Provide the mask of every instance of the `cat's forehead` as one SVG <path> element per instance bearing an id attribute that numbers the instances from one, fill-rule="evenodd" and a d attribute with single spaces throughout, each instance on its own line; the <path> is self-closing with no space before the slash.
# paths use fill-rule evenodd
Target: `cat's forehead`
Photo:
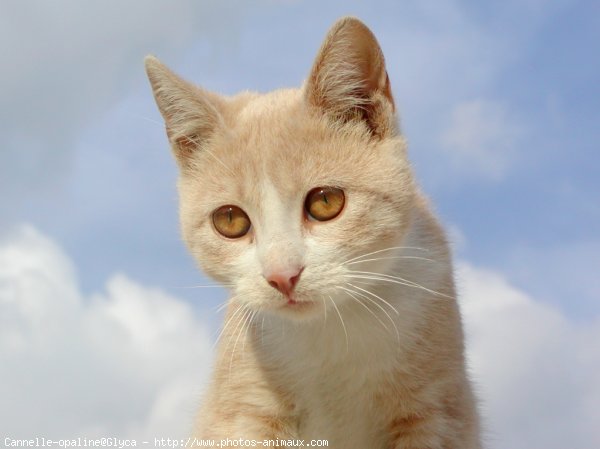
<path id="1" fill-rule="evenodd" d="M 277 189 L 283 191 L 296 188 L 303 182 L 310 182 L 310 178 L 324 171 L 320 165 L 325 157 L 332 157 L 322 144 L 326 141 L 328 146 L 334 145 L 332 136 L 324 132 L 323 125 L 310 112 L 302 100 L 301 91 L 289 89 L 277 91 L 262 95 L 257 95 L 247 100 L 231 119 L 226 137 L 217 144 L 219 152 L 235 167 L 235 173 L 241 178 L 245 178 L 254 183 L 261 179 L 268 179 Z"/>
<path id="2" fill-rule="evenodd" d="M 302 197 L 312 188 L 325 185 L 371 187 L 378 183 L 386 183 L 384 173 L 390 169 L 389 159 L 385 157 L 386 151 L 362 132 L 342 132 L 316 113 L 303 101 L 301 89 L 275 91 L 264 95 L 248 93 L 230 99 L 226 120 L 226 127 L 199 156 L 199 172 L 197 177 L 203 185 L 199 187 L 213 198 L 233 202 L 252 203 L 258 210 L 265 199 L 265 192 L 275 192 L 283 202 L 293 198 Z"/>
<path id="3" fill-rule="evenodd" d="M 258 123 L 275 121 L 271 124 L 275 124 L 281 115 L 294 109 L 301 100 L 302 93 L 300 89 L 293 88 L 291 89 L 281 89 L 262 94 L 251 92 L 244 92 L 235 96 L 230 98 L 228 103 L 230 116 L 233 120 L 229 125 L 234 128 L 242 128 L 247 125 L 254 126 Z"/>
<path id="4" fill-rule="evenodd" d="M 243 107 L 238 107 L 228 124 L 227 138 L 222 141 L 223 150 L 230 158 L 261 169 L 267 175 L 285 174 L 285 178 L 293 178 L 297 175 L 310 176 L 316 172 L 327 172 L 329 168 L 334 172 L 344 169 L 345 161 L 365 158 L 366 147 L 370 145 L 368 137 L 359 133 L 344 133 L 335 128 L 321 114 L 317 113 L 304 101 L 302 89 L 285 89 L 262 95 L 255 95 L 244 101 Z"/>

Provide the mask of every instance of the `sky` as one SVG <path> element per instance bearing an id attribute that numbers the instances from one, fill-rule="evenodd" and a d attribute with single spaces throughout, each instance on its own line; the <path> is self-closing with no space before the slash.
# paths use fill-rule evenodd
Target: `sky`
<path id="1" fill-rule="evenodd" d="M 0 402 L 0 436 L 31 437 L 117 436 L 143 438 L 186 435 L 211 366 L 213 342 L 222 320 L 215 308 L 227 298 L 224 290 L 192 288 L 211 281 L 200 273 L 181 242 L 177 218 L 176 169 L 143 69 L 143 56 L 152 53 L 185 78 L 222 94 L 297 86 L 304 80 L 328 27 L 342 15 L 357 15 L 374 31 L 383 49 L 409 153 L 421 186 L 432 201 L 452 240 L 467 339 L 470 369 L 480 398 L 487 445 L 490 449 L 592 449 L 600 446 L 600 296 L 600 179 L 597 175 L 600 167 L 600 3 L 591 1 L 329 1 L 89 1 L 7 1 L 0 3 L 0 81 Z"/>

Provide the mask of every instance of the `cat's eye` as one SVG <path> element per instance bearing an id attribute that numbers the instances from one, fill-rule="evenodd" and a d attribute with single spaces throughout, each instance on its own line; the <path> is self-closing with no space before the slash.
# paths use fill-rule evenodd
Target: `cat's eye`
<path id="1" fill-rule="evenodd" d="M 251 224 L 250 220 L 246 213 L 239 207 L 231 205 L 227 205 L 219 208 L 214 211 L 212 217 L 215 229 L 222 235 L 232 239 L 239 238 L 247 234 L 250 228 Z"/>
<path id="2" fill-rule="evenodd" d="M 319 187 L 311 190 L 308 194 L 305 201 L 305 209 L 307 214 L 312 218 L 319 221 L 325 221 L 330 220 L 338 216 L 344 207 L 345 201 L 345 196 L 343 190 L 333 187 Z"/>

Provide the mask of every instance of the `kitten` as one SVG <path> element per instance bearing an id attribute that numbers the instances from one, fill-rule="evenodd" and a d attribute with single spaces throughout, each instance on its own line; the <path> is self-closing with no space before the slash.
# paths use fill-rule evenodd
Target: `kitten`
<path id="1" fill-rule="evenodd" d="M 204 271 L 232 289 L 217 355 L 213 377 L 193 435 L 200 438 L 233 439 L 327 439 L 331 449 L 395 448 L 468 449 L 480 447 L 476 405 L 465 371 L 463 340 L 449 251 L 443 232 L 414 181 L 406 153 L 406 144 L 398 129 L 394 101 L 381 50 L 371 31 L 356 18 L 343 18 L 332 27 L 319 52 L 308 79 L 300 89 L 278 90 L 264 95 L 247 92 L 227 98 L 187 84 L 150 55 L 145 66 L 179 167 L 180 215 L 184 240 Z"/>

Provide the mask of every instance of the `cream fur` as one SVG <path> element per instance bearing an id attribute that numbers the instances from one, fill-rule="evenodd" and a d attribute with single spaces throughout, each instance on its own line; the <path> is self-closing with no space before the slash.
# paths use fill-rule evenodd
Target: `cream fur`
<path id="1" fill-rule="evenodd" d="M 405 143 L 398 130 L 394 104 L 381 50 L 369 29 L 355 18 L 339 20 L 328 34 L 305 85 L 301 89 L 281 90 L 262 95 L 247 92 L 228 99 L 196 88 L 176 76 L 153 57 L 146 58 L 147 71 L 181 172 L 179 183 L 182 232 L 187 245 L 206 273 L 231 287 L 232 292 L 212 378 L 193 436 L 219 439 L 328 439 L 330 448 L 475 449 L 480 447 L 476 406 L 465 371 L 460 316 L 455 298 L 451 261 L 444 234 L 416 186 L 406 156 Z M 305 194 L 317 186 L 334 186 L 344 189 L 347 204 L 339 216 L 328 222 L 313 222 L 302 216 Z M 249 234 L 232 241 L 219 236 L 211 224 L 211 212 L 225 204 L 239 205 L 253 222 Z M 304 266 L 294 297 L 305 307 L 289 306 L 285 297 L 266 282 L 263 273 Z"/>

